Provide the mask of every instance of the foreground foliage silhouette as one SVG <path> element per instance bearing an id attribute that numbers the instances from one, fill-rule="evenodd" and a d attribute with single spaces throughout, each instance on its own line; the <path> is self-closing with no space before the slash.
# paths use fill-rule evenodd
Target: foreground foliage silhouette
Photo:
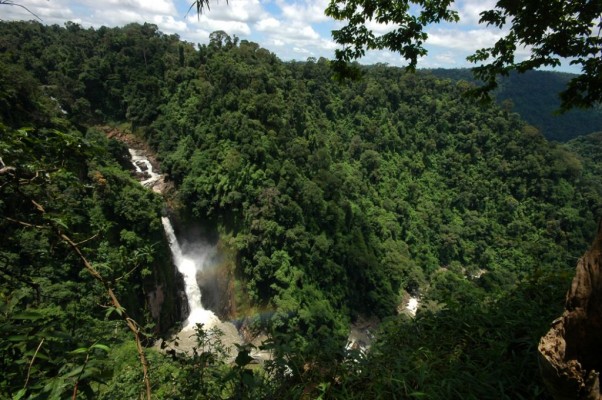
<path id="1" fill-rule="evenodd" d="M 477 50 L 468 60 L 478 65 L 473 70 L 475 77 L 486 83 L 473 93 L 484 97 L 497 87 L 497 76 L 507 76 L 510 71 L 524 72 L 544 67 L 560 67 L 562 58 L 571 65 L 579 65 L 582 72 L 571 80 L 561 94 L 561 110 L 566 111 L 572 107 L 595 107 L 602 99 L 602 63 L 600 56 L 602 49 L 601 22 L 602 6 L 599 2 L 584 0 L 560 0 L 544 3 L 534 0 L 517 2 L 501 0 L 492 9 L 481 12 L 479 23 L 506 31 L 492 47 Z M 449 0 L 436 0 L 418 1 L 406 0 L 390 2 L 347 0 L 331 0 L 325 14 L 345 23 L 342 28 L 333 31 L 333 39 L 343 47 L 335 51 L 335 70 L 344 75 L 354 74 L 348 63 L 364 56 L 367 50 L 386 49 L 399 53 L 409 64 L 409 69 L 415 69 L 419 58 L 428 53 L 423 46 L 428 37 L 425 28 L 430 25 L 442 22 L 459 22 L 459 12 L 453 9 L 454 2 Z M 369 26 L 370 22 L 390 25 L 391 29 L 382 35 L 376 34 Z M 529 49 L 529 57 L 521 61 L 517 60 L 517 51 L 522 48 Z"/>

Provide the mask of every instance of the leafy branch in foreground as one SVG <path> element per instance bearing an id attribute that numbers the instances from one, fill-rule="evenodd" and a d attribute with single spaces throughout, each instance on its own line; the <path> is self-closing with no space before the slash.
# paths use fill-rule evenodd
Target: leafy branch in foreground
<path id="1" fill-rule="evenodd" d="M 580 66 L 582 72 L 569 82 L 566 89 L 560 94 L 562 112 L 574 107 L 593 107 L 602 100 L 602 2 L 586 0 L 556 0 L 544 3 L 537 0 L 517 1 L 499 0 L 492 10 L 482 12 L 479 23 L 510 31 L 491 47 L 478 50 L 467 59 L 473 63 L 481 64 L 474 68 L 475 76 L 486 84 L 473 93 L 482 98 L 488 98 L 490 92 L 497 87 L 497 76 L 506 76 L 513 70 L 523 72 L 543 67 L 556 67 L 561 65 L 561 59 L 568 59 L 570 64 Z M 335 59 L 333 66 L 338 73 L 345 75 L 353 74 L 354 70 L 347 64 L 363 57 L 367 50 L 386 49 L 398 53 L 409 62 L 408 69 L 414 70 L 419 57 L 425 56 L 427 52 L 423 45 L 428 36 L 424 28 L 434 23 L 459 21 L 458 13 L 452 9 L 453 0 L 405 0 L 392 2 L 348 0 L 332 0 L 324 13 L 347 24 L 340 29 L 333 31 L 333 40 L 344 47 L 335 51 Z M 370 26 L 375 23 L 385 25 L 390 31 L 378 36 Z M 519 49 L 528 49 L 530 54 L 525 61 L 517 61 Z"/>
<path id="2" fill-rule="evenodd" d="M 332 0 L 325 11 L 326 15 L 332 17 L 336 20 L 348 21 L 347 25 L 337 30 L 332 31 L 333 38 L 336 43 L 341 44 L 344 48 L 335 50 L 335 61 L 333 65 L 336 72 L 343 73 L 349 72 L 348 63 L 364 56 L 367 50 L 386 49 L 400 53 L 409 62 L 408 69 L 415 70 L 419 58 L 427 54 L 424 44 L 428 36 L 424 29 L 429 24 L 443 22 L 457 22 L 459 18 L 458 13 L 448 8 L 453 1 L 447 0 L 413 1 L 396 1 L 384 6 L 382 2 L 373 0 L 367 1 L 352 0 L 348 1 L 342 1 Z M 390 31 L 381 35 L 375 35 L 373 31 L 366 26 L 370 23 L 382 24 L 391 27 Z M 418 7 L 419 13 L 413 12 Z"/>
<path id="3" fill-rule="evenodd" d="M 561 58 L 570 59 L 569 65 L 580 65 L 582 73 L 569 82 L 566 89 L 560 93 L 562 112 L 574 107 L 591 107 L 602 100 L 602 38 L 599 34 L 602 30 L 602 3 L 585 0 L 557 0 L 543 4 L 538 1 L 509 2 L 501 0 L 497 3 L 494 9 L 482 12 L 479 23 L 503 29 L 509 26 L 510 30 L 508 34 L 496 42 L 494 46 L 479 50 L 467 59 L 474 63 L 486 63 L 474 68 L 475 76 L 486 83 L 477 93 L 485 94 L 497 87 L 496 76 L 507 76 L 512 69 L 521 72 L 546 67 L 557 67 L 561 65 Z M 522 61 L 517 61 L 517 48 L 530 49 L 530 56 Z"/>
<path id="4" fill-rule="evenodd" d="M 78 256 L 86 269 L 92 277 L 101 283 L 110 299 L 114 309 L 126 323 L 129 329 L 133 334 L 135 338 L 138 353 L 143 372 L 144 380 L 146 391 L 146 398 L 150 400 L 152 395 L 150 380 L 148 372 L 148 364 L 142 344 L 140 327 L 138 323 L 130 317 L 120 303 L 108 281 L 104 279 L 100 273 L 95 269 L 82 252 L 78 245 L 71 238 L 61 231 L 60 227 L 51 220 L 51 226 L 56 235 L 70 247 Z M 40 229 L 48 228 L 48 226 L 35 225 L 9 218 L 5 219 L 28 227 Z M 33 200 L 31 200 L 36 209 L 45 215 L 45 209 L 39 204 Z M 77 384 L 74 390 L 74 398 L 76 397 L 77 389 Z"/>
<path id="5" fill-rule="evenodd" d="M 151 400 L 151 386 L 148 371 L 148 363 L 144 352 L 140 335 L 140 327 L 138 323 L 129 316 L 121 305 L 115 294 L 109 284 L 93 267 L 83 254 L 77 245 L 66 235 L 57 230 L 57 234 L 67 243 L 80 258 L 86 269 L 92 276 L 102 284 L 110 298 L 112 303 L 116 310 L 120 310 L 119 314 L 126 323 L 128 327 L 133 334 L 135 338 L 138 353 L 143 371 L 146 391 L 146 399 Z"/>
<path id="6" fill-rule="evenodd" d="M 3 365 L 10 365 L 10 377 L 0 389 L 0 393 L 13 397 L 18 396 L 53 398 L 64 398 L 68 390 L 74 399 L 81 392 L 93 393 L 90 383 L 104 383 L 108 363 L 91 357 L 91 353 L 69 352 L 74 346 L 93 349 L 84 343 L 90 338 L 99 339 L 94 333 L 80 331 L 78 324 L 99 321 L 90 315 L 77 315 L 78 301 L 93 306 L 98 298 L 104 298 L 103 291 L 90 286 L 90 296 L 83 296 L 73 303 L 72 299 L 85 276 L 77 260 L 53 264 L 54 259 L 65 259 L 71 251 L 83 265 L 88 274 L 101 284 L 110 301 L 110 309 L 116 310 L 134 336 L 139 359 L 143 372 L 147 399 L 151 399 L 151 387 L 146 356 L 142 345 L 143 335 L 141 327 L 125 310 L 116 293 L 119 288 L 112 276 L 107 277 L 99 261 L 95 265 L 84 253 L 95 248 L 83 250 L 81 246 L 106 233 L 101 226 L 83 224 L 87 215 L 77 206 L 88 198 L 82 180 L 83 174 L 95 153 L 92 144 L 77 132 L 64 133 L 60 131 L 30 128 L 15 130 L 0 124 L 0 150 L 2 157 L 0 179 L 0 221 L 7 236 L 0 255 L 0 278 L 8 283 L 0 292 L 2 315 L 0 329 L 11 338 L 2 344 L 3 355 L 10 355 Z M 111 259 L 111 267 L 107 271 L 118 269 L 119 260 Z M 95 354 L 104 356 L 99 346 L 96 342 Z M 71 314 L 68 306 L 76 308 Z M 64 256 L 54 257 L 59 251 Z"/>

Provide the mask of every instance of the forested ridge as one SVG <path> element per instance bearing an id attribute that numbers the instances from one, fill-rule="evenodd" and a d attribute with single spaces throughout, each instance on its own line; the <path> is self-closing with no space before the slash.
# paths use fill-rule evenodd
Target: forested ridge
<path id="1" fill-rule="evenodd" d="M 521 74 L 513 73 L 506 77 L 499 79 L 499 85 L 494 94 L 497 101 L 513 111 L 518 113 L 525 121 L 538 128 L 547 139 L 565 142 L 582 135 L 586 135 L 602 129 L 602 111 L 598 106 L 590 109 L 573 109 L 560 113 L 560 92 L 575 75 L 571 74 L 549 71 L 529 71 Z M 430 71 L 438 77 L 476 82 L 471 71 L 467 69 L 434 69 Z"/>
<path id="2" fill-rule="evenodd" d="M 266 326 L 277 357 L 262 371 L 244 369 L 249 360 L 239 356 L 232 367 L 208 358 L 165 358 L 149 349 L 154 394 L 166 398 L 249 398 L 315 397 L 346 398 L 547 398 L 536 369 L 535 344 L 559 310 L 575 262 L 591 241 L 602 213 L 599 134 L 578 138 L 565 145 L 548 142 L 540 132 L 506 108 L 480 106 L 465 95 L 469 82 L 442 79 L 424 71 L 413 74 L 381 65 L 364 67 L 361 81 L 336 83 L 327 59 L 285 62 L 256 44 L 214 31 L 207 45 L 193 46 L 148 24 L 90 30 L 70 23 L 63 27 L 27 22 L 0 23 L 0 158 L 0 175 L 2 314 L 0 322 L 5 378 L 0 384 L 2 397 L 62 398 L 80 384 L 79 398 L 137 398 L 142 384 L 130 334 L 103 289 L 82 267 L 82 260 L 60 233 L 71 238 L 124 300 L 124 308 L 141 323 L 175 324 L 173 318 L 145 315 L 145 293 L 159 281 L 175 285 L 159 218 L 163 202 L 130 178 L 125 145 L 107 138 L 96 126 L 106 124 L 128 127 L 156 150 L 163 172 L 175 183 L 179 217 L 188 224 L 204 223 L 219 231 L 221 243 L 236 255 L 237 296 L 250 302 L 233 313 L 251 309 L 273 311 Z M 358 317 L 373 315 L 383 319 L 378 340 L 367 355 L 344 352 L 348 325 Z M 421 297 L 422 307 L 414 320 L 398 312 L 407 293 Z M 43 342 L 70 337 L 51 348 Z M 96 370 L 86 364 L 91 353 Z"/>

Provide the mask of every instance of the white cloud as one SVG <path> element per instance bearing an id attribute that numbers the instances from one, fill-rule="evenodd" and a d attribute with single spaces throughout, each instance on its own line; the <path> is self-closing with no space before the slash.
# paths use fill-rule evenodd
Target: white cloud
<path id="1" fill-rule="evenodd" d="M 279 24 L 263 24 L 261 31 L 265 37 L 265 44 L 268 46 L 273 45 L 279 47 L 278 55 L 284 60 L 297 59 L 305 59 L 309 56 L 318 57 L 332 57 L 333 51 L 337 46 L 332 40 L 323 38 L 311 25 L 300 22 L 289 21 L 285 21 Z"/>
<path id="2" fill-rule="evenodd" d="M 447 53 L 438 54 L 434 56 L 434 59 L 441 65 L 445 65 L 450 66 L 456 64 L 456 60 L 454 55 L 452 53 L 446 52 Z"/>
<path id="3" fill-rule="evenodd" d="M 299 38 L 312 40 L 316 40 L 320 38 L 319 34 L 310 26 L 308 25 L 306 26 L 301 26 L 297 27 L 299 28 L 296 33 Z M 290 27 L 293 31 L 296 27 Z"/>
<path id="4" fill-rule="evenodd" d="M 208 10 L 204 10 L 203 15 L 204 16 L 211 20 L 230 20 L 248 23 L 253 23 L 270 16 L 264 9 L 261 3 L 257 0 L 229 0 L 227 4 L 223 1 L 219 3 L 212 2 L 211 8 Z M 196 21 L 196 13 L 194 13 L 194 18 Z"/>
<path id="5" fill-rule="evenodd" d="M 96 11 L 92 16 L 92 21 L 98 21 L 99 23 L 93 24 L 97 26 L 103 25 L 110 26 L 120 26 L 125 25 L 132 22 L 137 22 L 142 23 L 148 20 L 143 15 L 135 11 L 127 9 L 114 9 L 108 8 L 102 10 Z M 149 18 L 153 18 L 152 16 Z"/>
<path id="6" fill-rule="evenodd" d="M 79 3 L 94 8 L 98 8 L 105 9 L 109 8 L 115 10 L 127 10 L 135 12 L 142 15 L 154 15 L 158 14 L 167 15 L 176 15 L 176 8 L 174 2 L 170 0 L 153 0 L 151 1 L 141 0 L 81 0 L 79 1 L 71 1 L 70 4 Z"/>
<path id="7" fill-rule="evenodd" d="M 167 33 L 183 33 L 187 31 L 188 27 L 187 23 L 183 21 L 179 21 L 175 19 L 171 16 L 160 16 L 158 15 L 153 17 L 153 23 L 157 25 L 162 32 Z"/>
<path id="8" fill-rule="evenodd" d="M 495 7 L 496 1 L 494 0 L 464 0 L 455 4 L 460 15 L 460 19 L 459 23 L 463 25 L 477 25 L 480 19 L 480 13 L 483 11 L 490 10 Z"/>
<path id="9" fill-rule="evenodd" d="M 366 23 L 366 27 L 374 32 L 375 34 L 380 35 L 390 32 L 398 28 L 400 26 L 397 24 L 386 24 L 378 23 L 372 20 Z"/>
<path id="10" fill-rule="evenodd" d="M 253 40 L 253 33 L 252 26 L 259 30 L 257 26 L 264 27 L 268 27 L 278 21 L 273 18 L 266 12 L 261 3 L 257 0 L 229 0 L 227 4 L 224 0 L 219 3 L 212 1 L 210 10 L 205 9 L 202 15 L 197 16 L 196 10 L 192 10 L 188 15 L 185 22 L 188 28 L 188 33 L 180 35 L 185 39 L 190 41 L 207 43 L 209 33 L 219 30 L 224 31 L 230 35 L 236 35 L 248 39 Z"/>
<path id="11" fill-rule="evenodd" d="M 313 54 L 312 52 L 304 48 L 296 47 L 294 47 L 293 50 L 297 53 L 309 55 L 309 54 Z"/>
<path id="12" fill-rule="evenodd" d="M 295 45 L 310 44 L 307 42 L 318 42 L 322 39 L 319 34 L 315 31 L 311 25 L 296 21 L 287 21 L 281 22 L 272 18 L 258 22 L 256 25 L 257 30 L 267 35 L 271 39 L 277 39 L 288 44 L 297 44 Z"/>
<path id="13" fill-rule="evenodd" d="M 198 25 L 201 29 L 211 32 L 220 30 L 224 31 L 230 35 L 251 35 L 251 30 L 249 26 L 246 22 L 235 20 L 223 20 L 213 19 L 205 15 L 201 15 Z"/>
<path id="14" fill-rule="evenodd" d="M 303 21 L 307 23 L 323 22 L 328 20 L 328 18 L 324 12 L 330 2 L 327 0 L 310 0 L 302 2 L 294 2 L 290 3 L 283 0 L 275 0 L 282 12 L 283 18 L 295 21 Z"/>
<path id="15" fill-rule="evenodd" d="M 281 40 L 277 39 L 272 39 L 271 42 L 272 45 L 280 47 L 280 46 L 284 46 L 285 43 Z"/>
<path id="16" fill-rule="evenodd" d="M 471 52 L 484 47 L 490 47 L 499 39 L 503 36 L 503 32 L 484 29 L 474 29 L 465 31 L 448 29 L 435 29 L 428 32 L 427 44 L 444 48 Z"/>
<path id="17" fill-rule="evenodd" d="M 209 36 L 211 32 L 203 29 L 197 29 L 192 32 L 189 33 L 190 40 L 194 42 L 204 43 L 208 43 L 209 41 Z"/>
<path id="18" fill-rule="evenodd" d="M 360 63 L 366 65 L 380 63 L 388 64 L 388 65 L 400 67 L 407 66 L 409 61 L 405 60 L 400 54 L 384 50 L 374 50 L 366 53 L 366 56 L 359 60 Z M 418 58 L 418 63 L 421 67 L 424 60 L 424 58 Z"/>
<path id="19" fill-rule="evenodd" d="M 34 14 L 40 18 L 45 23 L 61 23 L 71 20 L 75 20 L 79 17 L 73 13 L 69 7 L 69 1 L 61 0 L 54 1 L 40 0 L 33 0 L 25 2 L 15 2 L 22 5 L 28 9 L 14 5 L 5 4 L 1 6 L 2 14 L 0 20 L 31 20 L 35 19 Z"/>
<path id="20" fill-rule="evenodd" d="M 274 29 L 276 29 L 280 27 L 280 22 L 276 19 L 272 17 L 262 19 L 255 24 L 256 29 L 259 31 L 274 31 Z"/>

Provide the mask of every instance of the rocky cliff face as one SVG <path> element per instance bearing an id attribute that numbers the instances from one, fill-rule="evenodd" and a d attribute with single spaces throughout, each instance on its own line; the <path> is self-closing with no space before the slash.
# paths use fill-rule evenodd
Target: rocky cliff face
<path id="1" fill-rule="evenodd" d="M 167 257 L 161 260 L 157 260 L 151 265 L 153 273 L 151 277 L 145 279 L 144 284 L 144 292 L 148 309 L 155 324 L 154 332 L 160 334 L 165 333 L 177 323 L 183 321 L 189 313 L 185 291 L 184 284 L 170 258 Z M 164 251 L 169 252 L 169 248 Z"/>
<path id="2" fill-rule="evenodd" d="M 599 375 L 602 368 L 602 221 L 599 226 L 597 236 L 590 250 L 579 260 L 574 278 L 566 299 L 565 310 L 561 317 L 554 321 L 550 330 L 540 341 L 538 346 L 541 372 L 548 389 L 555 399 L 590 399 L 602 400 Z"/>
<path id="3" fill-rule="evenodd" d="M 207 271 L 202 271 L 197 274 L 197 279 L 200 289 L 203 294 L 202 299 L 202 303 L 204 308 L 212 310 L 221 320 L 230 320 L 236 317 L 234 301 L 233 300 L 233 280 L 234 278 L 227 267 L 223 265 L 220 265 Z"/>

